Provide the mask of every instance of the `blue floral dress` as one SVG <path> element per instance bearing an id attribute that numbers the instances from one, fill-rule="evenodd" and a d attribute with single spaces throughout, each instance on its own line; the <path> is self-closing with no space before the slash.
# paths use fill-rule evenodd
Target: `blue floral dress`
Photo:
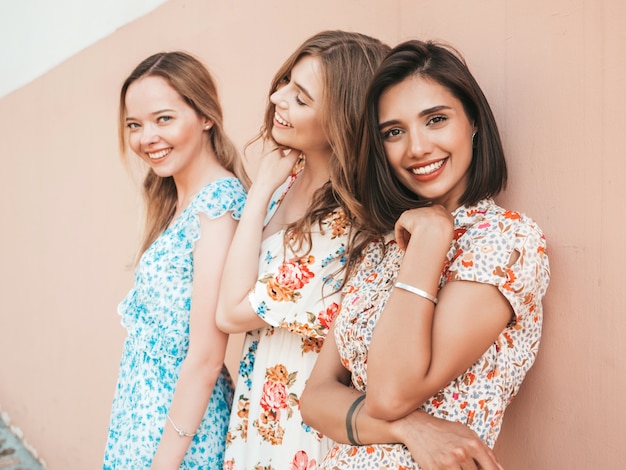
<path id="1" fill-rule="evenodd" d="M 181 366 L 188 349 L 190 312 L 194 264 L 193 255 L 194 244 L 201 236 L 199 214 L 203 213 L 211 219 L 218 218 L 229 212 L 233 218 L 239 219 L 245 202 L 245 190 L 237 178 L 228 177 L 219 179 L 204 187 L 182 213 L 154 242 L 143 254 L 135 273 L 135 285 L 118 307 L 123 326 L 128 330 L 121 361 L 117 386 L 113 403 L 103 469 L 130 470 L 148 469 L 156 452 L 177 383 Z M 233 390 L 231 379 L 225 367 L 217 380 L 204 417 L 180 467 L 182 469 L 221 469 Z"/>

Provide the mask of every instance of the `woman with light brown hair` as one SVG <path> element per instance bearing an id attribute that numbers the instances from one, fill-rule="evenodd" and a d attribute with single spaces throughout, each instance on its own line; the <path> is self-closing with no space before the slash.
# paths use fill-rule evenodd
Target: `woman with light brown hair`
<path id="1" fill-rule="evenodd" d="M 313 468 L 323 454 L 324 440 L 320 434 L 303 423 L 299 411 L 299 396 L 309 375 L 337 309 L 350 221 L 342 210 L 337 190 L 352 170 L 351 150 L 355 145 L 355 132 L 365 89 L 376 67 L 389 49 L 380 41 L 362 34 L 340 31 L 325 31 L 308 38 L 281 66 L 271 84 L 263 128 L 259 137 L 267 150 L 261 159 L 225 266 L 218 312 L 218 325 L 229 334 L 247 331 L 228 434 L 225 468 Z"/>
<path id="2" fill-rule="evenodd" d="M 222 267 L 245 201 L 245 190 L 237 177 L 237 150 L 224 132 L 222 114 L 214 81 L 204 65 L 185 52 L 157 53 L 141 62 L 124 82 L 120 96 L 119 134 L 123 154 L 128 146 L 147 167 L 143 187 L 146 206 L 146 223 L 135 274 L 135 286 L 117 308 L 127 332 L 112 409 L 103 469 L 221 469 L 228 418 L 232 400 L 232 381 L 223 363 L 228 336 L 216 327 L 215 317 Z"/>

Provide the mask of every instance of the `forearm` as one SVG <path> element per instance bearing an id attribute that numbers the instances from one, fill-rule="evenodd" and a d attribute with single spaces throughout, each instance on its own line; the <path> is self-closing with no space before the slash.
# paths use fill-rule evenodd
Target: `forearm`
<path id="1" fill-rule="evenodd" d="M 384 419 L 394 420 L 404 416 L 421 406 L 428 399 L 475 363 L 494 343 L 511 318 L 512 311 L 509 303 L 494 285 L 475 282 L 457 281 L 446 284 L 438 294 L 439 299 L 435 313 L 428 301 L 408 292 L 395 292 L 396 296 L 388 302 L 387 307 L 396 303 L 402 294 L 407 303 L 405 308 L 384 311 L 374 333 L 368 358 L 368 411 L 374 416 Z M 419 297 L 411 301 L 410 296 Z"/>
<path id="2" fill-rule="evenodd" d="M 217 316 L 217 321 L 219 328 L 228 333 L 237 333 L 251 330 L 266 325 L 257 315 L 248 301 L 249 292 L 254 288 L 258 278 L 258 263 L 262 239 L 264 219 L 271 194 L 269 189 L 257 188 L 253 185 L 251 189 L 236 232 L 230 248 L 222 276 Z"/>
<path id="3" fill-rule="evenodd" d="M 347 426 L 346 419 L 355 401 L 363 394 L 336 381 L 334 385 L 328 383 L 321 389 L 307 387 L 302 397 L 302 414 L 305 422 L 338 443 L 364 445 L 389 444 L 402 443 L 408 448 L 414 460 L 423 468 L 477 468 L 488 470 L 502 470 L 492 450 L 487 447 L 471 429 L 460 423 L 448 421 L 433 416 L 421 410 L 415 410 L 405 417 L 391 422 L 370 417 L 364 408 L 358 409 L 358 404 Z M 350 425 L 351 440 L 349 439 L 347 429 Z"/>
<path id="4" fill-rule="evenodd" d="M 432 332 L 436 306 L 434 302 L 401 288 L 394 287 L 385 308 L 381 314 L 374 333 L 368 355 L 368 399 L 366 403 L 366 409 L 375 416 L 386 419 L 398 419 L 412 412 L 439 389 L 428 382 L 432 357 Z M 437 297 L 437 287 L 443 261 L 442 257 L 424 249 L 416 244 L 410 244 L 404 257 L 397 281 L 424 291 L 433 296 Z"/>
<path id="5" fill-rule="evenodd" d="M 166 419 L 160 443 L 151 468 L 153 470 L 178 468 L 180 465 L 197 429 L 199 428 L 205 413 L 216 382 L 223 365 L 212 362 L 191 360 L 184 360 L 176 387 L 176 390 L 168 413 L 169 419 Z M 181 436 L 179 432 L 186 434 Z"/>
<path id="6" fill-rule="evenodd" d="M 308 424 L 326 436 L 337 442 L 345 444 L 357 443 L 362 444 L 372 444 L 395 443 L 400 442 L 397 423 L 390 422 L 373 418 L 367 414 L 361 403 L 353 407 L 354 402 L 364 394 L 338 382 L 333 382 L 310 387 L 308 384 L 301 398 L 301 410 L 304 422 Z M 346 418 L 352 407 L 352 412 L 349 426 L 347 426 Z"/>

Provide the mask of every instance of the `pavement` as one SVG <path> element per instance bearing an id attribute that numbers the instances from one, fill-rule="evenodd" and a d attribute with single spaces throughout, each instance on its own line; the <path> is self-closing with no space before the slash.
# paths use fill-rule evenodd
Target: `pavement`
<path id="1" fill-rule="evenodd" d="M 46 468 L 44 462 L 36 457 L 36 453 L 25 441 L 20 430 L 14 426 L 11 426 L 8 416 L 4 413 L 0 413 L 0 470 L 43 470 Z"/>

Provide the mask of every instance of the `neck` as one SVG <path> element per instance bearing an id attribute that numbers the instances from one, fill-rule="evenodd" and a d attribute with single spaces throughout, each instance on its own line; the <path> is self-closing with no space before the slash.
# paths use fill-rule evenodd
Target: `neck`
<path id="1" fill-rule="evenodd" d="M 185 172 L 181 172 L 173 176 L 177 192 L 177 210 L 182 210 L 188 205 L 193 197 L 205 186 L 210 182 L 216 179 L 220 174 L 221 167 L 212 152 L 204 152 L 194 160 L 193 164 L 188 167 Z"/>
<path id="2" fill-rule="evenodd" d="M 305 153 L 305 165 L 303 173 L 298 179 L 301 180 L 302 186 L 314 189 L 316 189 L 324 185 L 330 178 L 330 164 L 332 156 L 330 152 L 318 153 Z"/>

